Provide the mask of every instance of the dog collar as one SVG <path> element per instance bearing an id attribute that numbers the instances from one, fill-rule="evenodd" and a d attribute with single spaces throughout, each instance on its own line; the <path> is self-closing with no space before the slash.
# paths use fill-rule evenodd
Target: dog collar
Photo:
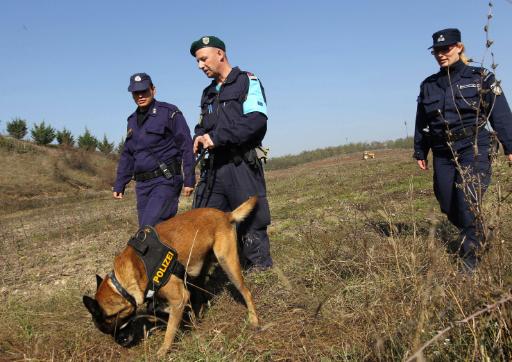
<path id="1" fill-rule="evenodd" d="M 122 287 L 118 280 L 115 276 L 115 273 L 116 272 L 112 271 L 108 273 L 109 278 L 111 279 L 112 283 L 119 293 L 127 300 L 136 308 L 137 308 L 137 306 L 135 298 L 130 294 L 129 294 L 127 290 Z"/>

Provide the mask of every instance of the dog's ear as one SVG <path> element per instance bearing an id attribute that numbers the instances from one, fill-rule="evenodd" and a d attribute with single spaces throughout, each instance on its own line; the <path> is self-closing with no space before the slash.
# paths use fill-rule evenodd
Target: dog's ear
<path id="1" fill-rule="evenodd" d="M 97 273 L 96 275 L 97 289 L 98 289 L 100 285 L 103 280 Z"/>
<path id="2" fill-rule="evenodd" d="M 99 320 L 101 320 L 102 316 L 102 312 L 100 307 L 97 301 L 94 299 L 88 296 L 83 295 L 83 302 L 85 306 L 92 315 L 94 319 Z"/>

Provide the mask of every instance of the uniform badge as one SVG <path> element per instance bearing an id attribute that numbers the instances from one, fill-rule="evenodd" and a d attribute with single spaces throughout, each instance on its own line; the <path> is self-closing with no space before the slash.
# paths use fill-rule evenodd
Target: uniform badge
<path id="1" fill-rule="evenodd" d="M 462 90 L 462 89 L 471 88 L 478 88 L 476 89 L 480 88 L 480 85 L 478 84 L 467 84 L 465 85 L 461 85 L 457 86 Z"/>
<path id="2" fill-rule="evenodd" d="M 134 81 L 139 82 L 143 79 L 138 75 L 136 77 L 135 75 Z"/>
<path id="3" fill-rule="evenodd" d="M 204 45 L 208 45 L 210 41 L 209 37 L 204 37 L 202 38 L 202 42 Z"/>
<path id="4" fill-rule="evenodd" d="M 127 131 L 127 133 L 126 138 L 130 137 L 133 133 L 133 129 L 131 128 L 130 127 Z"/>
<path id="5" fill-rule="evenodd" d="M 438 37 L 437 42 L 440 42 L 445 41 L 445 38 L 443 34 L 442 34 Z"/>
<path id="6" fill-rule="evenodd" d="M 498 96 L 502 95 L 503 93 L 501 86 L 499 85 L 499 81 L 495 81 L 490 87 L 493 93 Z"/>

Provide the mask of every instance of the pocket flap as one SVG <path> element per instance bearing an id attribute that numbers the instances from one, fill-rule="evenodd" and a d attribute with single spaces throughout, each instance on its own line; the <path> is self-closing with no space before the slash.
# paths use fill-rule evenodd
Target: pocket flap
<path id="1" fill-rule="evenodd" d="M 478 97 L 479 95 L 479 88 L 475 86 L 471 87 L 465 87 L 461 89 L 462 88 L 457 89 L 459 90 L 456 96 L 460 98 L 471 98 Z"/>
<path id="2" fill-rule="evenodd" d="M 158 134 L 161 135 L 165 134 L 165 125 L 163 124 L 150 124 L 146 129 L 146 133 Z"/>

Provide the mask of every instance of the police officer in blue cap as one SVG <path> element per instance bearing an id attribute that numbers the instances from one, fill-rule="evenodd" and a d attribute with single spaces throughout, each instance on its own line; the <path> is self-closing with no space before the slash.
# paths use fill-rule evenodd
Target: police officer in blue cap
<path id="1" fill-rule="evenodd" d="M 227 211 L 234 209 L 251 196 L 258 195 L 258 204 L 251 214 L 238 228 L 239 243 L 241 247 L 243 267 L 255 270 L 268 269 L 272 264 L 267 227 L 270 223 L 270 214 L 262 165 L 257 153 L 266 133 L 267 125 L 267 109 L 264 91 L 260 81 L 254 74 L 231 66 L 226 55 L 225 42 L 214 36 L 204 36 L 191 44 L 190 52 L 196 59 L 198 66 L 212 82 L 204 89 L 201 99 L 201 114 L 199 124 L 195 127 L 194 152 L 198 152 L 202 149 L 208 150 L 209 156 L 202 169 L 201 178 L 196 190 L 195 207 L 212 207 Z"/>
<path id="2" fill-rule="evenodd" d="M 133 178 L 136 182 L 137 205 L 139 225 L 154 225 L 175 215 L 177 211 L 179 196 L 182 189 L 185 196 L 191 196 L 195 184 L 194 161 L 190 131 L 183 115 L 175 105 L 155 100 L 156 89 L 149 75 L 144 73 L 136 73 L 130 77 L 130 83 L 128 88 L 137 106 L 137 110 L 128 117 L 127 132 L 124 148 L 119 160 L 116 179 L 113 191 L 114 198 L 122 200 L 126 184 Z"/>
<path id="3" fill-rule="evenodd" d="M 414 143 L 414 155 L 421 170 L 428 170 L 427 157 L 429 150 L 433 151 L 434 191 L 442 211 L 460 231 L 460 253 L 466 271 L 474 271 L 478 261 L 477 252 L 484 240 L 484 233 L 480 211 L 483 194 L 490 183 L 491 169 L 490 159 L 491 135 L 488 125 L 492 126 L 510 162 L 512 160 L 512 114 L 499 82 L 490 71 L 484 68 L 469 66 L 459 30 L 451 28 L 438 31 L 433 34 L 432 53 L 440 67 L 440 71 L 428 77 L 421 83 L 417 109 Z"/>

